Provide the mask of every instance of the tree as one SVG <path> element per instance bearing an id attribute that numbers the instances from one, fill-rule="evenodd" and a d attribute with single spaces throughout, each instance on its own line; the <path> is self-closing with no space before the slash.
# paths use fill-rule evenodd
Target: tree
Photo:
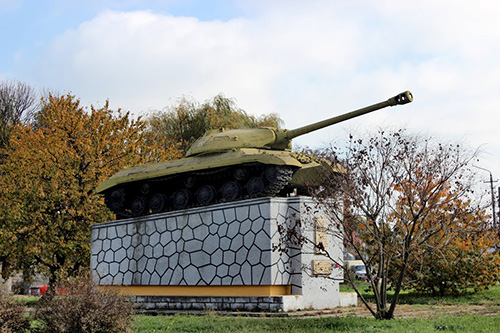
<path id="1" fill-rule="evenodd" d="M 178 105 L 167 108 L 161 112 L 156 112 L 148 119 L 149 125 L 149 129 L 156 141 L 164 141 L 168 143 L 176 142 L 180 144 L 183 151 L 186 152 L 190 145 L 207 131 L 211 129 L 225 128 L 229 129 L 240 128 L 252 128 L 265 126 L 272 127 L 279 127 L 282 122 L 278 115 L 274 114 L 265 115 L 258 118 L 248 114 L 243 110 L 237 107 L 234 101 L 220 94 L 202 104 L 183 98 Z"/>
<path id="2" fill-rule="evenodd" d="M 4 148 L 8 144 L 10 137 L 11 129 L 24 118 L 29 118 L 35 110 L 35 106 L 36 94 L 31 86 L 21 82 L 13 81 L 2 81 L 0 84 L 0 149 Z M 0 254 L 0 268 L 4 268 L 7 264 L 5 255 Z M 0 152 L 0 163 L 3 163 L 4 154 Z"/>
<path id="3" fill-rule="evenodd" d="M 9 147 L 4 150 L 7 157 L 0 171 L 4 174 L 0 179 L 0 252 L 11 266 L 5 266 L 3 274 L 9 274 L 9 269 L 28 270 L 38 266 L 48 274 L 51 284 L 55 283 L 61 271 L 70 276 L 89 264 L 90 246 L 90 226 L 95 223 L 112 220 L 112 214 L 105 205 L 103 198 L 95 193 L 98 183 L 128 165 L 179 157 L 179 151 L 174 147 L 149 147 L 144 142 L 146 123 L 140 119 L 132 121 L 128 113 L 114 112 L 108 109 L 108 103 L 98 110 L 92 106 L 89 113 L 81 107 L 79 100 L 70 95 L 50 98 L 45 102 L 36 127 L 19 124 L 13 128 Z"/>
<path id="4" fill-rule="evenodd" d="M 471 205 L 470 201 L 465 201 L 457 199 L 447 205 L 439 207 L 433 215 L 426 219 L 424 227 L 428 228 L 440 219 L 450 218 L 454 219 L 454 223 L 448 231 L 446 236 L 442 235 L 435 237 L 425 246 L 416 249 L 411 258 L 406 279 L 405 288 L 422 292 L 443 295 L 447 292 L 455 294 L 466 292 L 469 287 L 477 291 L 487 288 L 497 283 L 500 276 L 500 255 L 497 251 L 493 250 L 498 241 L 498 236 L 487 224 L 488 217 L 484 211 Z M 447 195 L 447 191 L 443 195 Z"/>
<path id="5" fill-rule="evenodd" d="M 25 116 L 30 116 L 35 110 L 37 96 L 32 87 L 27 84 L 20 82 L 12 82 L 4 81 L 0 83 L 0 149 L 8 143 L 10 135 L 11 128 L 15 125 Z"/>
<path id="6" fill-rule="evenodd" d="M 467 196 L 470 190 L 472 173 L 468 167 L 469 162 L 474 155 L 458 145 L 433 144 L 430 138 L 425 138 L 409 135 L 403 130 L 388 132 L 380 130 L 377 134 L 365 140 L 351 136 L 347 147 L 343 149 L 330 148 L 324 155 L 334 163 L 342 162 L 346 170 L 344 174 L 328 175 L 321 192 L 317 192 L 313 195 L 329 212 L 332 224 L 338 224 L 340 232 L 334 236 L 343 238 L 347 248 L 354 252 L 365 264 L 369 283 L 374 294 L 375 306 L 371 305 L 358 290 L 348 274 L 346 275 L 364 304 L 377 319 L 392 319 L 414 253 L 423 247 L 438 244 L 444 248 L 452 240 L 448 233 L 461 220 L 466 217 L 467 211 L 454 211 L 455 215 L 451 216 L 440 212 L 441 208 Z M 330 198 L 342 198 L 343 210 Z M 391 299 L 387 298 L 389 288 L 395 292 Z M 429 223 L 430 218 L 440 216 L 444 218 L 435 218 Z M 331 259 L 338 262 L 338 258 Z"/>

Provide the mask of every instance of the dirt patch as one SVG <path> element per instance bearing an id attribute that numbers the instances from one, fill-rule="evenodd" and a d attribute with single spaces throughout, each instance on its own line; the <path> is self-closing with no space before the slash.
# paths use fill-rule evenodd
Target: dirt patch
<path id="1" fill-rule="evenodd" d="M 395 318 L 431 318 L 445 315 L 456 316 L 469 314 L 476 315 L 500 315 L 500 305 L 408 305 L 404 304 L 396 306 L 395 314 Z M 294 317 L 347 317 L 351 316 L 356 317 L 372 317 L 372 314 L 363 306 L 359 306 L 355 307 L 339 308 L 329 310 L 295 311 L 297 312 L 282 313 L 281 316 Z"/>
<path id="2" fill-rule="evenodd" d="M 363 306 L 346 307 L 322 310 L 306 310 L 287 312 L 240 312 L 216 311 L 212 310 L 208 311 L 199 310 L 183 311 L 173 310 L 161 311 L 153 314 L 172 315 L 177 314 L 205 316 L 203 315 L 210 315 L 250 317 L 269 318 L 277 318 L 281 317 L 296 318 L 340 317 L 352 317 L 373 318 L 372 314 Z M 490 316 L 488 315 L 500 316 L 500 304 L 496 305 L 486 304 L 488 305 L 404 305 L 396 306 L 395 318 L 431 318 L 445 315 L 452 316 L 459 316 L 469 314 Z M 152 312 L 147 313 L 152 314 Z"/>

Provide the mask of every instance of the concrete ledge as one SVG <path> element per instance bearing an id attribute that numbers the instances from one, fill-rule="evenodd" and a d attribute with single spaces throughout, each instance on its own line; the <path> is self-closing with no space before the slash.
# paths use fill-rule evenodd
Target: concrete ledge
<path id="1" fill-rule="evenodd" d="M 340 307 L 344 307 L 357 306 L 357 294 L 355 293 L 341 292 L 340 295 Z"/>
<path id="2" fill-rule="evenodd" d="M 143 313 L 172 313 L 178 311 L 184 312 L 188 311 L 227 311 L 260 312 L 283 312 L 303 310 L 303 296 L 299 295 L 292 295 L 290 296 L 248 297 L 224 297 L 208 296 L 204 297 L 182 296 L 132 296 L 131 299 L 135 306 L 136 312 Z M 356 293 L 340 293 L 340 307 L 349 307 L 357 305 L 357 297 Z"/>

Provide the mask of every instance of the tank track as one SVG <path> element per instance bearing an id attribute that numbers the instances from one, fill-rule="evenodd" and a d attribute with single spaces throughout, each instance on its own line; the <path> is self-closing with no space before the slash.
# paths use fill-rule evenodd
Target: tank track
<path id="1" fill-rule="evenodd" d="M 268 185 L 263 192 L 263 196 L 276 196 L 284 189 L 291 179 L 293 175 L 293 170 L 289 168 L 280 167 L 276 169 L 277 173 L 276 176 L 276 180 Z"/>
<path id="2" fill-rule="evenodd" d="M 199 171 L 142 182 L 131 183 L 121 187 L 116 187 L 105 193 L 105 200 L 107 205 L 116 215 L 117 219 L 141 216 L 150 214 L 208 205 L 223 202 L 235 201 L 250 198 L 271 196 L 286 195 L 287 186 L 292 177 L 295 170 L 289 166 L 266 165 L 258 163 L 230 166 L 216 169 Z"/>

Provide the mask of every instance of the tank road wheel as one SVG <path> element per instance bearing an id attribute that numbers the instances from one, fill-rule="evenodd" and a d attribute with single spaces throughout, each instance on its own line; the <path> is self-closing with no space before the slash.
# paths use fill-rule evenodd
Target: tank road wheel
<path id="1" fill-rule="evenodd" d="M 111 192 L 108 199 L 109 205 L 110 208 L 115 212 L 122 210 L 125 202 L 126 196 L 125 191 L 122 187 Z"/>
<path id="2" fill-rule="evenodd" d="M 246 185 L 246 190 L 250 197 L 257 197 L 263 193 L 265 186 L 265 184 L 262 178 L 258 177 L 253 177 L 251 178 L 250 178 Z"/>
<path id="3" fill-rule="evenodd" d="M 233 176 L 235 180 L 240 181 L 245 180 L 243 179 L 247 178 L 248 173 L 246 168 L 244 167 L 238 167 L 233 170 Z"/>
<path id="4" fill-rule="evenodd" d="M 163 194 L 159 193 L 152 195 L 150 199 L 149 200 L 149 206 L 152 213 L 158 213 L 164 211 L 167 206 L 168 201 L 167 197 Z"/>
<path id="5" fill-rule="evenodd" d="M 179 190 L 174 192 L 172 196 L 173 205 L 175 209 L 186 209 L 191 201 L 191 193 L 186 189 L 181 189 Z"/>
<path id="6" fill-rule="evenodd" d="M 132 202 L 131 203 L 130 209 L 132 216 L 136 217 L 139 216 L 143 215 L 146 213 L 147 203 L 146 199 L 144 197 L 140 196 L 135 198 L 134 198 Z"/>
<path id="7" fill-rule="evenodd" d="M 196 182 L 196 177 L 194 176 L 189 176 L 184 179 L 184 186 L 185 184 L 186 188 L 191 189 L 195 186 Z"/>
<path id="8" fill-rule="evenodd" d="M 269 183 L 273 183 L 277 180 L 278 174 L 278 167 L 274 165 L 268 165 L 265 170 L 263 175 L 264 177 L 268 182 Z"/>
<path id="9" fill-rule="evenodd" d="M 221 186 L 220 190 L 222 199 L 225 201 L 233 201 L 238 199 L 241 195 L 242 189 L 240 185 L 235 181 L 228 181 Z"/>
<path id="10" fill-rule="evenodd" d="M 198 190 L 196 194 L 196 196 L 197 200 L 200 205 L 205 206 L 210 204 L 215 201 L 216 195 L 216 191 L 214 187 L 209 185 L 202 185 Z"/>
<path id="11" fill-rule="evenodd" d="M 140 186 L 139 190 L 142 195 L 146 195 L 149 194 L 150 190 L 150 187 L 148 183 L 144 183 Z"/>

